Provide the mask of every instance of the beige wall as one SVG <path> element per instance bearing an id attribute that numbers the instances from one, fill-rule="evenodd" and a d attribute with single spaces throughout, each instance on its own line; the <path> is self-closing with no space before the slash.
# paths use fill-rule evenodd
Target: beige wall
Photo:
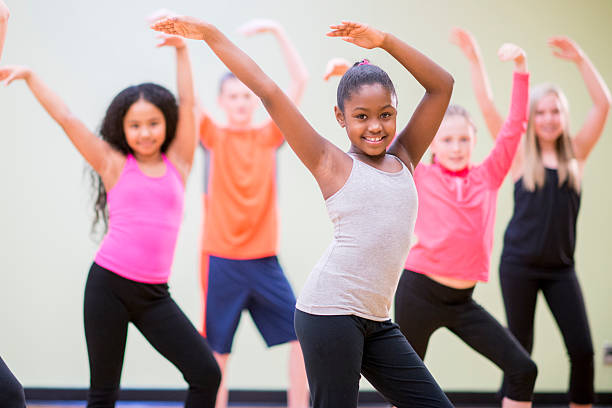
<path id="1" fill-rule="evenodd" d="M 569 96 L 574 131 L 579 128 L 591 104 L 576 67 L 552 57 L 545 40 L 552 34 L 568 34 L 582 45 L 608 83 L 612 85 L 612 55 L 610 51 L 612 2 L 589 0 L 577 7 L 574 1 L 386 1 L 234 1 L 84 0 L 6 0 L 12 12 L 3 64 L 31 64 L 91 128 L 97 127 L 112 96 L 129 84 L 154 80 L 175 90 L 173 52 L 154 48 L 154 34 L 148 30 L 143 17 L 157 8 L 171 6 L 181 13 L 197 15 L 215 23 L 259 62 L 283 86 L 289 81 L 277 46 L 270 36 L 246 39 L 235 33 L 238 25 L 255 16 L 281 20 L 305 61 L 311 76 L 301 109 L 317 130 L 345 149 L 348 145 L 346 136 L 332 117 L 336 82 L 325 83 L 320 79 L 327 59 L 338 55 L 353 60 L 366 57 L 388 70 L 399 92 L 401 123 L 408 119 L 423 90 L 391 58 L 378 51 L 365 51 L 340 41 L 323 37 L 328 25 L 343 19 L 361 20 L 394 33 L 435 59 L 455 76 L 454 101 L 470 109 L 480 130 L 476 157 L 481 160 L 492 145 L 472 94 L 467 62 L 447 40 L 450 28 L 455 25 L 470 28 L 479 40 L 499 107 L 507 110 L 512 67 L 497 62 L 494 52 L 502 42 L 513 41 L 527 49 L 533 84 L 547 80 L 560 84 Z M 0 133 L 5 151 L 0 166 L 2 185 L 0 250 L 3 285 L 0 297 L 0 353 L 26 387 L 86 387 L 89 381 L 82 320 L 83 285 L 97 245 L 87 236 L 92 212 L 87 178 L 83 174 L 84 163 L 56 124 L 43 112 L 22 82 L 0 90 Z M 587 305 L 596 352 L 596 390 L 612 393 L 612 366 L 602 365 L 603 342 L 612 340 L 612 265 L 609 232 L 612 228 L 609 156 L 612 152 L 612 128 L 608 125 L 586 168 L 583 199 L 578 231 L 577 265 Z M 297 292 L 331 237 L 331 229 L 317 185 L 287 146 L 279 156 L 280 209 L 282 222 L 280 258 Z M 186 210 L 177 250 L 171 286 L 173 296 L 198 326 L 201 319 L 198 258 L 202 156 L 200 151 L 187 189 Z M 500 377 L 499 370 L 442 329 L 433 336 L 426 362 L 445 390 L 496 390 Z M 251 321 L 245 317 L 236 338 L 229 379 L 231 388 L 278 389 L 286 387 L 286 347 L 266 350 Z M 538 391 L 563 391 L 568 381 L 568 364 L 561 337 L 543 301 L 538 306 L 534 357 L 540 368 L 537 386 Z M 184 385 L 178 372 L 157 354 L 132 327 L 130 333 L 123 377 L 124 387 L 178 387 Z M 490 284 L 479 285 L 475 297 L 500 320 L 504 319 L 497 274 L 501 238 L 512 209 L 511 187 L 507 181 L 500 193 Z M 215 115 L 222 115 L 215 105 L 215 87 L 223 68 L 204 44 L 190 44 L 200 99 Z"/>

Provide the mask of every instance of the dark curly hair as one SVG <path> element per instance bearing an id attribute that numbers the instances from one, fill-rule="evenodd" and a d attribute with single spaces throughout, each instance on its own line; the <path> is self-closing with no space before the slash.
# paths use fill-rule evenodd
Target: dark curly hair
<path id="1" fill-rule="evenodd" d="M 344 113 L 344 102 L 349 99 L 354 92 L 358 91 L 360 87 L 364 85 L 377 83 L 381 85 L 391 93 L 397 101 L 397 97 L 394 86 L 387 73 L 378 66 L 370 64 L 369 61 L 365 59 L 356 63 L 344 73 L 338 85 L 337 92 L 337 106 Z"/>
<path id="2" fill-rule="evenodd" d="M 164 87 L 153 83 L 144 83 L 128 87 L 115 96 L 107 109 L 99 130 L 101 138 L 107 142 L 115 149 L 125 155 L 133 153 L 127 142 L 123 126 L 123 120 L 127 112 L 134 103 L 141 99 L 151 103 L 162 111 L 166 124 L 166 133 L 164 142 L 161 147 L 161 152 L 165 153 L 175 136 L 178 119 L 178 107 L 174 95 Z M 98 173 L 91 169 L 90 174 L 95 197 L 94 208 L 94 217 L 92 225 L 92 233 L 95 234 L 99 223 L 103 222 L 102 232 L 106 233 L 108 225 L 107 192 Z"/>

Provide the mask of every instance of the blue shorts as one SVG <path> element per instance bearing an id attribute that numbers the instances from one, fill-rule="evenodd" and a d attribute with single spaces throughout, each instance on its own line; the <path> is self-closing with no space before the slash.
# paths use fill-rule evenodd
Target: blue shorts
<path id="1" fill-rule="evenodd" d="M 234 260 L 208 255 L 208 286 L 206 292 L 206 307 L 204 320 L 205 334 L 212 349 L 221 354 L 230 353 L 235 332 L 238 326 L 242 311 L 246 309 L 250 312 L 252 318 L 268 347 L 297 340 L 294 327 L 294 318 L 296 299 L 291 287 L 283 272 L 276 256 L 245 260 Z"/>

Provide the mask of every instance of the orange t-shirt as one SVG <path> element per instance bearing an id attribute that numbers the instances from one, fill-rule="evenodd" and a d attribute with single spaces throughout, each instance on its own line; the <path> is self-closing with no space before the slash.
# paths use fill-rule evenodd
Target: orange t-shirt
<path id="1" fill-rule="evenodd" d="M 277 251 L 278 232 L 276 176 L 276 151 L 284 143 L 284 138 L 279 128 L 271 120 L 260 126 L 244 130 L 234 130 L 215 124 L 209 116 L 204 116 L 200 124 L 200 141 L 205 150 L 205 166 L 204 209 L 202 243 L 202 251 L 211 255 L 233 259 L 252 259 L 275 255 Z"/>

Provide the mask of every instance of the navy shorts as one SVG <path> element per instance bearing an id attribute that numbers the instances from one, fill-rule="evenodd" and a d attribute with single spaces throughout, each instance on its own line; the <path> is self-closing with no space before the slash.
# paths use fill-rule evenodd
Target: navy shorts
<path id="1" fill-rule="evenodd" d="M 276 256 L 245 260 L 234 260 L 208 255 L 208 285 L 206 293 L 206 307 L 204 321 L 205 333 L 211 348 L 218 353 L 224 354 L 230 353 L 234 336 L 240 320 L 242 311 L 246 309 L 250 312 L 252 318 L 268 347 L 297 340 L 294 327 L 294 318 L 296 299 L 291 287 L 283 272 Z"/>

